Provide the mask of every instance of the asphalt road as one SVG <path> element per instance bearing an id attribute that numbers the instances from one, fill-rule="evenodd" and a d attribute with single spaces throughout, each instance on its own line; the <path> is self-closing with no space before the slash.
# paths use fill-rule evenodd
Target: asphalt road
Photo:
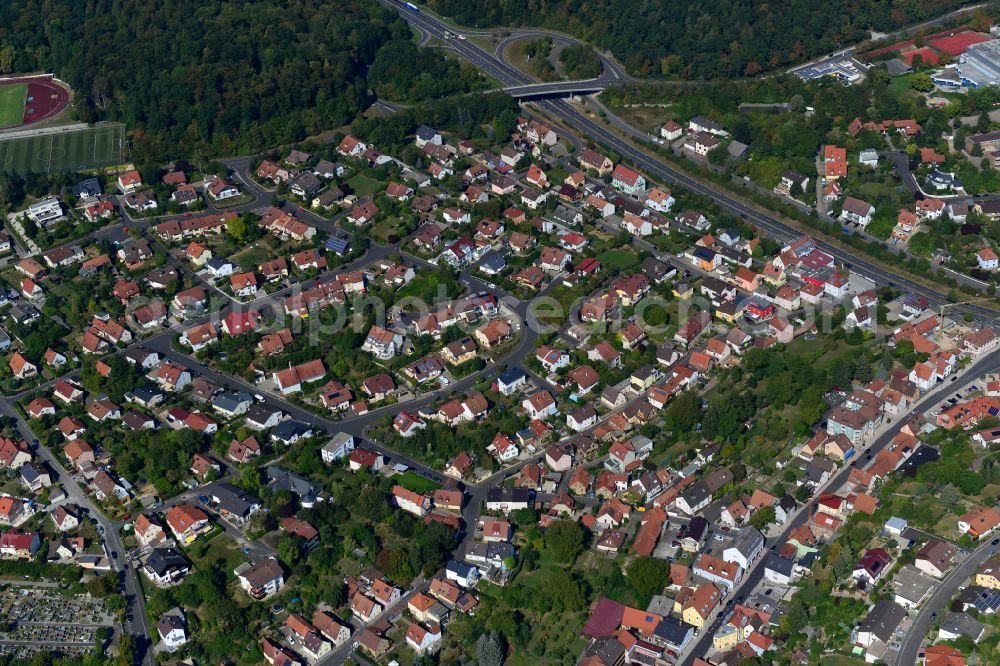
<path id="1" fill-rule="evenodd" d="M 542 100 L 538 106 L 585 135 L 612 148 L 650 174 L 699 194 L 711 197 L 722 208 L 744 218 L 780 240 L 790 240 L 801 233 L 736 200 L 645 154 L 580 113 L 565 100 Z M 567 81 L 539 87 L 534 81 L 467 40 L 450 40 L 449 48 L 496 78 L 505 86 L 541 94 L 566 94 Z M 367 428 L 394 410 L 376 410 L 367 415 L 336 421 L 325 419 L 270 394 L 265 402 L 282 409 L 295 418 L 331 433 L 341 430 L 362 438 Z M 201 365 L 172 349 L 170 343 L 174 329 L 137 343 L 188 367 L 220 385 L 257 392 L 255 387 Z M 840 259 L 853 262 L 855 269 L 886 283 L 893 283 L 924 295 L 934 304 L 946 302 L 945 295 L 883 270 L 858 257 L 820 242 L 818 247 Z M 124 566 L 131 613 L 139 621 L 128 629 L 137 637 L 142 662 L 152 664 L 150 636 L 134 571 Z M 248 172 L 251 157 L 241 157 L 224 161 L 256 199 L 234 210 L 258 210 L 273 200 L 273 192 L 257 185 Z M 407 11 L 401 2 L 382 0 L 386 4 L 395 8 L 424 35 L 442 38 L 446 30 L 455 35 L 454 29 L 425 14 Z M 481 483 L 467 486 L 468 503 L 463 514 L 467 526 L 475 524 L 487 488 L 502 481 L 505 472 L 500 472 Z M 467 390 L 479 380 L 476 374 L 441 390 L 396 407 L 395 411 L 427 406 L 447 393 Z M 92 506 L 83 490 L 65 473 L 55 456 L 45 447 L 39 447 L 43 456 L 64 480 L 71 498 L 83 506 Z M 537 334 L 525 325 L 520 345 L 502 362 L 518 366 L 533 349 Z M 440 479 L 437 471 L 373 442 L 374 448 L 391 459 Z M 109 547 L 124 555 L 117 529 L 95 509 L 94 514 L 104 527 Z M 152 221 L 133 219 L 123 210 L 123 223 L 98 232 L 113 235 L 117 226 L 145 228 L 170 216 Z M 399 248 L 373 245 L 359 262 L 368 263 L 396 252 Z M 296 214 L 305 220 L 329 231 L 337 229 L 336 222 L 297 209 Z M 744 577 L 734 595 L 761 580 L 763 572 L 758 562 Z M 899 428 L 898 424 L 873 443 L 872 451 L 883 448 Z M 804 510 L 788 524 L 780 539 L 786 537 L 791 528 L 806 521 L 809 513 Z M 993 311 L 969 306 L 980 318 L 994 319 Z M 604 76 L 608 80 L 621 78 L 617 69 L 606 67 Z M 2 400 L 0 407 L 5 414 L 17 416 L 8 400 Z M 711 632 L 703 632 L 694 651 L 711 641 Z M 844 468 L 831 483 L 843 483 L 850 468 Z M 1000 360 L 993 360 L 979 372 L 1000 368 Z M 31 433 L 19 418 L 19 426 L 26 437 L 31 438 Z M 527 314 L 527 303 L 517 306 L 519 316 Z M 236 305 L 230 301 L 217 318 Z M 645 136 L 626 125 L 629 131 L 641 139 Z M 931 394 L 947 393 L 950 387 L 946 386 Z M 984 366 L 987 359 L 973 367 Z"/>
<path id="2" fill-rule="evenodd" d="M 896 421 L 876 438 L 866 451 L 870 451 L 873 457 L 892 441 L 912 415 L 924 413 L 954 392 L 957 382 L 946 381 L 921 397 L 914 409 Z M 711 647 L 713 635 L 723 620 L 724 614 L 720 613 L 712 625 L 700 633 L 697 640 L 690 649 L 683 663 L 690 664 L 695 657 L 705 655 Z M 745 574 L 730 596 L 734 597 L 749 594 L 763 579 L 764 571 L 763 562 L 765 558 L 761 557 Z M 812 502 L 799 509 L 795 517 L 785 523 L 784 529 L 776 538 L 767 540 L 767 546 L 785 544 L 793 528 L 806 524 L 812 516 Z M 962 376 L 972 378 L 1000 370 L 1000 354 L 989 354 L 967 367 Z M 839 488 L 846 482 L 852 466 L 846 465 L 831 477 L 825 487 L 835 489 Z M 917 642 L 917 647 L 924 636 L 920 633 L 920 638 Z M 817 497 L 822 493 L 818 490 L 813 497 Z M 899 661 L 900 664 L 916 662 Z M 917 633 L 915 628 L 911 633 Z M 930 602 L 924 606 L 929 607 Z"/>
<path id="3" fill-rule="evenodd" d="M 989 559 L 990 553 L 995 547 L 991 545 L 992 535 L 940 582 L 930 597 L 921 607 L 908 632 L 901 647 L 896 662 L 899 666 L 918 663 L 918 652 L 934 621 L 936 615 L 955 594 L 960 586 L 970 578 L 982 563 Z"/>
<path id="4" fill-rule="evenodd" d="M 119 573 L 124 585 L 124 594 L 127 604 L 127 613 L 133 620 L 125 623 L 125 630 L 133 637 L 136 647 L 136 663 L 155 666 L 152 633 L 147 623 L 143 595 L 134 569 L 127 565 L 126 551 L 121 540 L 119 532 L 120 526 L 109 521 L 100 509 L 95 505 L 73 477 L 67 473 L 58 457 L 46 446 L 39 444 L 37 448 L 42 458 L 54 473 L 53 483 L 60 483 L 65 490 L 69 501 L 89 511 L 89 516 L 95 519 L 103 530 L 103 536 L 111 565 Z M 7 398 L 0 401 L 0 412 L 14 420 L 21 437 L 28 442 L 37 442 L 34 434 Z M 111 553 L 117 553 L 117 558 L 111 557 Z"/>
<path id="5" fill-rule="evenodd" d="M 538 100 L 537 105 L 578 132 L 616 151 L 639 168 L 665 182 L 680 186 L 690 191 L 713 199 L 720 208 L 745 220 L 779 241 L 786 241 L 802 236 L 801 232 L 785 224 L 768 213 L 756 209 L 712 185 L 707 185 L 678 169 L 650 156 L 581 113 L 569 102 L 560 99 Z M 947 303 L 947 292 L 929 288 L 906 277 L 881 268 L 863 256 L 838 248 L 817 239 L 817 247 L 838 259 L 853 270 L 882 284 L 895 285 L 925 296 L 933 306 Z M 450 45 L 456 53 L 500 81 L 505 86 L 524 86 L 534 83 L 530 78 L 472 42 L 467 40 L 452 40 Z M 402 2 L 395 0 L 382 0 L 383 4 L 396 8 L 406 21 L 418 26 L 421 31 L 440 37 L 447 30 L 456 35 L 456 30 L 425 13 L 408 11 Z M 961 307 L 984 321 L 995 322 L 996 312 L 973 304 Z M 606 119 L 635 138 L 649 140 L 644 134 L 610 114 Z"/>

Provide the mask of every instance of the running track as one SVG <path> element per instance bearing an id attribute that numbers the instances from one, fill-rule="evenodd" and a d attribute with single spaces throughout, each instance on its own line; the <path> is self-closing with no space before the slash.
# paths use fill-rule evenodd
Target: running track
<path id="1" fill-rule="evenodd" d="M 42 75 L 5 79 L 0 80 L 0 85 L 28 84 L 24 114 L 21 124 L 2 129 L 18 129 L 44 120 L 62 111 L 69 104 L 69 91 L 54 82 L 52 75 Z"/>

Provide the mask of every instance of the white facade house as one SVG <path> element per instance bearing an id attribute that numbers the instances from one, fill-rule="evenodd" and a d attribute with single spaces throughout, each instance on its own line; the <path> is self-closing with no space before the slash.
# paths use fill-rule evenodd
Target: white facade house
<path id="1" fill-rule="evenodd" d="M 28 218 L 35 223 L 44 225 L 62 218 L 64 214 L 60 203 L 58 199 L 54 197 L 48 197 L 39 202 L 29 206 L 25 213 Z"/>
<path id="2" fill-rule="evenodd" d="M 346 433 L 340 432 L 335 435 L 321 450 L 321 457 L 324 463 L 328 464 L 347 457 L 354 449 L 356 445 L 356 441 L 355 437 Z"/>

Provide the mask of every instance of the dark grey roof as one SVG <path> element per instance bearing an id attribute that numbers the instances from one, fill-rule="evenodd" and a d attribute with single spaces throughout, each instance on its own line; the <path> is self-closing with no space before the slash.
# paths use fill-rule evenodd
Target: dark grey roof
<path id="1" fill-rule="evenodd" d="M 975 641 L 978 641 L 985 629 L 985 625 L 966 613 L 949 613 L 943 620 L 940 627 L 941 631 L 947 632 L 953 634 L 968 636 Z"/>
<path id="2" fill-rule="evenodd" d="M 77 183 L 70 188 L 71 193 L 75 196 L 82 197 L 93 196 L 101 194 L 102 190 L 99 182 L 97 178 L 88 178 Z"/>
<path id="3" fill-rule="evenodd" d="M 493 502 L 516 503 L 526 502 L 530 505 L 534 500 L 534 494 L 531 490 L 523 488 L 511 488 L 507 487 L 499 488 L 494 487 L 489 489 L 487 495 L 487 502 Z"/>
<path id="4" fill-rule="evenodd" d="M 859 627 L 859 631 L 872 633 L 880 640 L 885 643 L 889 643 L 895 631 L 906 616 L 906 610 L 895 602 L 883 599 L 875 603 Z"/>
<path id="5" fill-rule="evenodd" d="M 189 567 L 187 561 L 180 552 L 173 548 L 157 548 L 152 550 L 145 562 L 145 567 L 152 571 L 158 576 L 162 576 L 172 569 L 179 569 Z"/>
<path id="6" fill-rule="evenodd" d="M 665 277 L 673 268 L 667 263 L 650 256 L 644 259 L 640 265 L 640 270 L 649 278 L 653 280 L 659 280 Z"/>
<path id="7" fill-rule="evenodd" d="M 253 398 L 249 394 L 241 392 L 225 392 L 217 395 L 212 399 L 212 406 L 221 410 L 231 412 L 237 409 L 240 404 L 253 402 Z"/>
<path id="8" fill-rule="evenodd" d="M 480 261 L 480 266 L 488 268 L 494 271 L 500 271 L 506 266 L 506 262 L 502 255 L 495 252 L 490 252 Z"/>
<path id="9" fill-rule="evenodd" d="M 697 506 L 707 500 L 711 497 L 712 492 L 703 481 L 696 481 L 680 494 L 690 506 Z"/>
<path id="10" fill-rule="evenodd" d="M 260 403 L 256 403 L 248 410 L 245 419 L 254 423 L 262 424 L 275 414 L 283 412 L 279 408 L 267 406 L 266 404 Z"/>
<path id="11" fill-rule="evenodd" d="M 689 638 L 694 629 L 693 626 L 671 616 L 668 616 L 661 619 L 654 631 L 654 636 L 669 644 L 676 646 L 682 646 Z"/>
<path id="12" fill-rule="evenodd" d="M 466 577 L 472 573 L 472 572 L 478 568 L 473 565 L 459 560 L 451 559 L 446 566 L 447 571 L 451 572 L 461 577 Z"/>
<path id="13" fill-rule="evenodd" d="M 579 212 L 572 209 L 564 205 L 560 204 L 551 215 L 556 221 L 568 224 L 573 224 L 575 219 Z"/>
<path id="14" fill-rule="evenodd" d="M 39 317 L 40 315 L 39 311 L 32 305 L 27 303 L 18 303 L 11 307 L 9 313 L 12 319 L 17 322 L 22 322 Z"/>
<path id="15" fill-rule="evenodd" d="M 206 265 L 211 269 L 216 270 L 220 269 L 228 265 L 232 265 L 230 261 L 221 257 L 214 257 L 208 260 Z"/>
<path id="16" fill-rule="evenodd" d="M 290 441 L 296 437 L 304 437 L 313 429 L 305 423 L 293 420 L 287 420 L 278 424 L 271 432 L 271 437 L 277 439 L 284 441 Z"/>
<path id="17" fill-rule="evenodd" d="M 589 645 L 585 652 L 585 656 L 590 656 L 597 657 L 603 664 L 612 664 L 623 663 L 625 651 L 625 647 L 619 640 L 612 636 L 604 636 L 597 639 Z"/>
<path id="18" fill-rule="evenodd" d="M 437 131 L 425 125 L 422 125 L 416 129 L 416 136 L 423 140 L 432 140 L 438 133 Z"/>
<path id="19" fill-rule="evenodd" d="M 769 570 L 791 577 L 794 569 L 794 561 L 780 556 L 772 552 L 766 556 L 764 563 L 765 569 Z"/>
<path id="20" fill-rule="evenodd" d="M 722 125 L 712 120 L 702 116 L 696 116 L 691 118 L 689 122 L 710 130 L 722 131 L 724 129 Z"/>
<path id="21" fill-rule="evenodd" d="M 223 509 L 229 513 L 245 518 L 250 515 L 252 508 L 261 504 L 259 499 L 239 488 L 228 483 L 218 483 L 213 486 L 211 491 L 212 499 Z"/>
<path id="22" fill-rule="evenodd" d="M 163 395 L 162 392 L 153 385 L 148 384 L 139 387 L 131 392 L 133 398 L 144 403 L 147 403 L 159 395 Z"/>
<path id="23" fill-rule="evenodd" d="M 734 157 L 739 157 L 745 154 L 748 149 L 747 145 L 738 141 L 734 140 L 730 142 L 727 148 L 729 154 Z"/>
<path id="24" fill-rule="evenodd" d="M 519 368 L 515 367 L 514 368 L 510 368 L 502 373 L 498 377 L 498 381 L 508 385 L 526 377 L 524 371 Z"/>
<path id="25" fill-rule="evenodd" d="M 515 547 L 510 542 L 476 542 L 469 547 L 468 556 L 472 556 L 479 557 L 485 560 L 502 560 L 508 557 L 514 557 L 517 552 Z"/>
<path id="26" fill-rule="evenodd" d="M 315 497 L 322 489 L 322 487 L 301 476 L 279 467 L 273 466 L 268 466 L 265 471 L 272 490 L 286 490 L 301 497 L 305 497 L 310 496 Z"/>

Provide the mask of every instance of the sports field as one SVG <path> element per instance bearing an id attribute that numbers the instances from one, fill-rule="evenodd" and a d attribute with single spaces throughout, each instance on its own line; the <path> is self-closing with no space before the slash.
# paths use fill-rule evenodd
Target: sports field
<path id="1" fill-rule="evenodd" d="M 42 173 L 70 172 L 119 165 L 129 161 L 124 126 L 119 123 L 33 136 L 5 139 L 0 134 L 0 171 L 24 173 L 32 171 Z"/>
<path id="2" fill-rule="evenodd" d="M 22 124 L 24 116 L 26 93 L 27 95 L 27 84 L 22 83 L 0 86 L 0 128 L 10 127 Z"/>

